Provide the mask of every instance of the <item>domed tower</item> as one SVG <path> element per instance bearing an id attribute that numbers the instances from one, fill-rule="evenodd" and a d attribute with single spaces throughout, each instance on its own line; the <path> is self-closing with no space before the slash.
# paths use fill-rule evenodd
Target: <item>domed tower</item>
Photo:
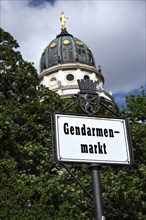
<path id="1" fill-rule="evenodd" d="M 62 11 L 60 18 L 62 25 L 61 33 L 53 40 L 50 43 L 44 50 L 41 56 L 40 65 L 40 76 L 39 74 L 40 84 L 41 84 L 47 87 L 51 90 L 57 92 L 60 96 L 65 98 L 73 96 L 79 92 L 78 84 L 77 80 L 83 79 L 96 81 L 96 89 L 100 97 L 104 98 L 108 101 L 112 103 L 114 102 L 111 96 L 103 90 L 104 78 L 102 74 L 100 67 L 97 70 L 92 52 L 88 46 L 79 39 L 68 33 L 65 26 L 66 18 Z"/>

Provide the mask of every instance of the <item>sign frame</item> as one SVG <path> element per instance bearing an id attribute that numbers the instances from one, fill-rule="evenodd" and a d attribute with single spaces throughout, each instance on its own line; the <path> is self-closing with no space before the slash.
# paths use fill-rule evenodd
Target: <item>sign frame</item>
<path id="1" fill-rule="evenodd" d="M 106 164 L 115 165 L 113 164 L 122 165 L 132 165 L 133 163 L 133 158 L 132 143 L 131 139 L 130 130 L 128 122 L 128 120 L 123 118 L 117 117 L 119 118 L 105 117 L 99 117 L 76 114 L 60 113 L 56 112 L 58 113 L 54 113 L 54 119 L 55 123 L 54 128 L 54 134 L 55 146 L 55 157 L 57 162 L 74 163 L 80 163 L 87 164 L 91 163 L 100 164 Z M 60 144 L 60 133 L 59 122 L 58 118 L 60 118 L 61 117 L 67 118 L 71 117 L 77 119 L 90 119 L 94 120 L 94 119 L 98 121 L 99 120 L 105 121 L 107 120 L 120 121 L 124 123 L 124 131 L 126 144 L 127 160 L 125 161 L 118 161 L 101 160 L 97 159 L 97 160 L 90 159 L 90 160 L 75 158 L 69 158 L 61 157 L 64 155 L 61 155 L 60 151 L 62 147 Z"/>

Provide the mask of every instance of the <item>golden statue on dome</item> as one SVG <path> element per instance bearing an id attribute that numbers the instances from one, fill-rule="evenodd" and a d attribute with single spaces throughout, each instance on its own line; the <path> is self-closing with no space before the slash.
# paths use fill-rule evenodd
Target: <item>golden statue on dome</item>
<path id="1" fill-rule="evenodd" d="M 62 26 L 62 30 L 66 29 L 65 25 L 66 27 L 66 19 L 69 19 L 65 16 L 64 12 L 61 12 L 60 19 Z"/>

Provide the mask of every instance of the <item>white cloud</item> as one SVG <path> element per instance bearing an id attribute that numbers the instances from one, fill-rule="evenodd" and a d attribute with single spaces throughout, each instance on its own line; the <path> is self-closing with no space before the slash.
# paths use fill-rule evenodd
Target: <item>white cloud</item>
<path id="1" fill-rule="evenodd" d="M 74 36 L 78 38 L 91 47 L 96 61 L 97 66 L 101 65 L 103 70 L 103 74 L 105 78 L 105 88 L 107 91 L 111 90 L 112 92 L 127 91 L 138 87 L 144 83 L 145 77 L 145 6 L 145 1 L 85 1 L 87 0 L 81 1 L 55 1 L 54 7 L 50 3 L 46 3 L 40 7 L 31 7 L 28 5 L 28 1 L 17 1 L 1 0 L 1 26 L 7 31 L 11 33 L 18 42 L 20 46 L 20 50 L 25 60 L 27 60 L 35 63 L 35 67 L 39 70 L 39 62 L 42 51 L 60 32 L 61 25 L 59 20 L 60 12 L 63 10 L 68 18 L 67 23 L 67 30 Z"/>

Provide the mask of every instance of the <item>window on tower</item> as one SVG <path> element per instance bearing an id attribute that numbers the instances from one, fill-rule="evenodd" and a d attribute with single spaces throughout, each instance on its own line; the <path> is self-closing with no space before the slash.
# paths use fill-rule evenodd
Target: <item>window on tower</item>
<path id="1" fill-rule="evenodd" d="M 89 80 L 89 76 L 88 75 L 84 75 L 84 80 Z"/>
<path id="2" fill-rule="evenodd" d="M 66 77 L 67 80 L 70 81 L 74 80 L 74 75 L 72 74 L 68 74 Z"/>

